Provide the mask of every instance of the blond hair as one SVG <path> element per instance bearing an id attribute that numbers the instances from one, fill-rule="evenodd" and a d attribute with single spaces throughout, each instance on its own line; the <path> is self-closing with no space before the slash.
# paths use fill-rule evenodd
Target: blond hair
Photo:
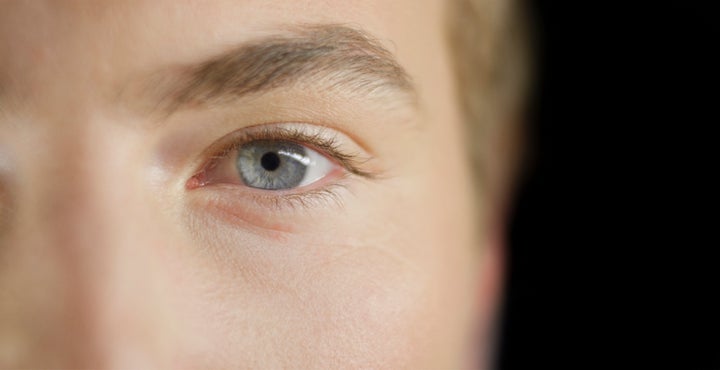
<path id="1" fill-rule="evenodd" d="M 491 202 L 498 201 L 503 203 L 511 186 L 520 153 L 521 137 L 519 124 L 524 110 L 526 93 L 530 79 L 529 66 L 530 50 L 528 17 L 518 1 L 506 0 L 451 0 L 448 5 L 446 18 L 448 41 L 456 75 L 461 107 L 470 140 L 468 144 L 477 184 L 482 189 L 481 194 L 492 197 Z"/>

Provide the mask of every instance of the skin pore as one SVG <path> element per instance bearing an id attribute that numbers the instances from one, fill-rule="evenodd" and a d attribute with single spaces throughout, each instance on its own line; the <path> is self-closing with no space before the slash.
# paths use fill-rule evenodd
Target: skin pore
<path id="1" fill-rule="evenodd" d="M 495 300 L 497 260 L 486 250 L 471 178 L 451 65 L 443 30 L 443 0 L 353 1 L 342 0 L 216 1 L 166 1 L 115 2 L 69 1 L 4 2 L 0 4 L 0 368 L 413 368 L 443 369 L 480 367 Z M 246 186 L 234 170 L 238 151 L 253 140 L 290 141 L 326 156 L 333 165 L 320 180 L 294 189 L 264 190 Z"/>

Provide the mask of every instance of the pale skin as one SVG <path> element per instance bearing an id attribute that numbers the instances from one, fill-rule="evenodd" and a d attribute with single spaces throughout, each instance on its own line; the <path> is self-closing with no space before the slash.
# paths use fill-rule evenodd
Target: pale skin
<path id="1" fill-rule="evenodd" d="M 443 0 L 351 1 L 292 0 L 191 2 L 171 1 L 100 2 L 22 1 L 0 3 L 0 368 L 320 368 L 455 369 L 481 366 L 497 294 L 498 257 L 489 246 L 465 153 L 463 130 L 443 27 Z M 386 49 L 411 80 L 411 87 L 384 86 L 375 90 L 361 89 L 342 64 L 328 76 L 303 77 L 289 84 L 212 103 L 192 100 L 169 110 L 161 110 L 164 85 L 172 85 L 186 69 L 237 48 L 273 37 L 295 37 L 296 27 L 338 25 L 362 31 Z M 237 176 L 233 162 L 222 162 L 216 175 L 199 178 L 220 143 L 263 126 L 291 128 L 310 136 L 319 129 L 343 152 L 354 155 L 361 174 L 350 173 L 335 157 L 315 146 L 334 166 L 323 178 L 305 186 L 281 191 L 249 188 Z M 327 86 L 336 76 L 350 76 L 350 82 Z"/>

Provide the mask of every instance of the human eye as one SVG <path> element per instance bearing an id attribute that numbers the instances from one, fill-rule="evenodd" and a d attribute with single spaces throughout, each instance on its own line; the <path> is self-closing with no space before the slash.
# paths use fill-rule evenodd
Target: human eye
<path id="1" fill-rule="evenodd" d="M 209 157 L 198 172 L 188 181 L 187 189 L 210 188 L 221 188 L 243 192 L 242 196 L 253 196 L 255 201 L 273 200 L 275 206 L 280 201 L 303 200 L 311 196 L 332 194 L 332 190 L 350 176 L 371 177 L 371 173 L 361 167 L 369 160 L 360 150 L 352 145 L 351 140 L 340 133 L 326 127 L 307 124 L 269 124 L 242 129 L 232 133 L 221 139 L 208 150 Z"/>
<path id="2" fill-rule="evenodd" d="M 255 140 L 244 144 L 237 148 L 237 155 L 232 157 L 237 172 L 245 185 L 254 188 L 268 190 L 282 190 L 291 189 L 308 185 L 323 178 L 335 170 L 334 164 L 327 158 L 316 151 L 300 144 L 291 141 L 279 140 Z"/>

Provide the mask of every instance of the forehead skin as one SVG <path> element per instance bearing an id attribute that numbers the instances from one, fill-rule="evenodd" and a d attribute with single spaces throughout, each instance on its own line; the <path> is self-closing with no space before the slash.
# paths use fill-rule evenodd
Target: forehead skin
<path id="1" fill-rule="evenodd" d="M 478 263 L 473 207 L 450 68 L 442 30 L 443 0 L 135 1 L 46 1 L 0 2 L 0 367 L 216 368 L 459 368 L 467 366 L 468 346 L 477 317 Z M 184 111 L 165 118 L 162 126 L 137 124 L 154 120 L 119 103 L 121 99 L 142 100 L 147 75 L 206 60 L 248 41 L 274 35 L 291 25 L 339 24 L 363 30 L 391 51 L 410 77 L 419 99 L 416 105 L 386 112 L 367 101 L 309 88 L 290 88 L 240 102 L 234 106 Z M 205 148 L 226 134 L 255 122 L 323 122 L 373 154 L 385 177 L 349 185 L 339 205 L 327 205 L 297 212 L 242 211 L 245 224 L 210 216 L 208 197 L 188 195 L 184 186 Z"/>
<path id="2" fill-rule="evenodd" d="M 172 65 L 181 62 L 191 62 L 224 50 L 235 43 L 269 34 L 288 25 L 299 24 L 343 24 L 359 27 L 375 36 L 397 55 L 401 65 L 423 78 L 417 82 L 437 87 L 442 75 L 436 72 L 443 62 L 440 49 L 427 46 L 442 43 L 442 2 L 429 0 L 415 1 L 243 1 L 214 1 L 210 7 L 207 3 L 190 1 L 80 2 L 3 2 L 0 48 L 5 56 L 14 56 L 2 60 L 2 81 L 5 90 L 14 88 L 16 95 L 33 94 L 40 90 L 62 90 L 62 85 L 47 86 L 48 80 L 61 78 L 104 88 L 96 94 L 103 97 L 112 96 L 121 83 L 152 66 Z M 64 91 L 47 91 L 63 97 L 68 98 Z M 16 82 L 17 76 L 30 77 Z"/>

